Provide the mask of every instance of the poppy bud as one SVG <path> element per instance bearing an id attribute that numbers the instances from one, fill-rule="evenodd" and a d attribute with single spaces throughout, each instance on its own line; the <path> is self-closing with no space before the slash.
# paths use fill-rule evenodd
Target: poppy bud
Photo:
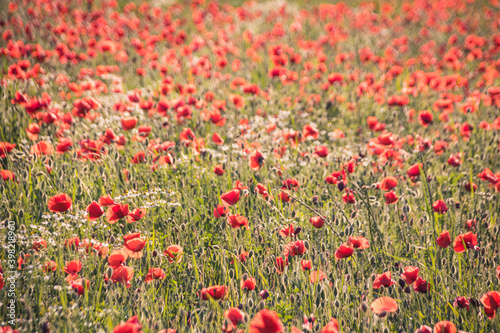
<path id="1" fill-rule="evenodd" d="M 291 303 L 295 303 L 295 297 L 292 293 L 292 295 L 290 295 L 290 301 Z"/>
<path id="2" fill-rule="evenodd" d="M 155 249 L 154 251 L 153 249 L 152 256 L 155 257 L 158 255 L 158 251 Z"/>
<path id="3" fill-rule="evenodd" d="M 259 294 L 260 297 L 264 300 L 268 298 L 269 296 L 269 292 L 266 290 L 262 290 Z"/>
<path id="4" fill-rule="evenodd" d="M 258 305 L 258 309 L 261 310 L 263 310 L 265 307 L 265 301 L 263 300 L 261 300 Z"/>
<path id="5" fill-rule="evenodd" d="M 234 270 L 232 269 L 229 270 L 229 275 L 232 280 L 234 277 Z"/>
<path id="6" fill-rule="evenodd" d="M 248 275 L 246 272 L 244 275 L 243 273 L 242 280 L 245 281 L 248 279 Z"/>
<path id="7" fill-rule="evenodd" d="M 250 297 L 248 300 L 248 306 L 251 308 L 253 308 L 254 304 L 254 302 Z"/>
<path id="8" fill-rule="evenodd" d="M 343 191 L 345 187 L 345 185 L 343 181 L 339 181 L 341 182 L 338 182 L 337 186 L 339 191 Z"/>
<path id="9" fill-rule="evenodd" d="M 469 300 L 471 305 L 476 306 L 474 307 L 479 307 L 481 304 L 479 300 L 473 297 L 472 296 Z"/>
<path id="10" fill-rule="evenodd" d="M 319 200 L 318 196 L 313 196 L 312 201 L 314 205 L 318 206 L 319 204 Z"/>
<path id="11" fill-rule="evenodd" d="M 368 304 L 367 306 L 366 302 L 363 301 L 361 304 L 361 309 L 363 312 L 367 312 L 368 308 Z"/>

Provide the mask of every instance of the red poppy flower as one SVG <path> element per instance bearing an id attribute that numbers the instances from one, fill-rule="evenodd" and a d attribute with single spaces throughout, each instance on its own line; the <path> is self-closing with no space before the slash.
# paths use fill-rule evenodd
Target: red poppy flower
<path id="1" fill-rule="evenodd" d="M 214 132 L 213 136 L 212 137 L 212 141 L 218 145 L 220 145 L 224 144 L 224 140 L 219 136 L 220 135 Z"/>
<path id="2" fill-rule="evenodd" d="M 424 167 L 422 163 L 416 163 L 409 167 L 409 168 L 407 171 L 407 175 L 410 177 L 415 177 L 420 175 L 420 168 Z"/>
<path id="3" fill-rule="evenodd" d="M 312 271 L 309 277 L 311 283 L 314 284 L 327 279 L 327 275 L 321 270 Z"/>
<path id="4" fill-rule="evenodd" d="M 398 182 L 396 177 L 390 176 L 386 177 L 380 182 L 380 189 L 385 190 L 383 191 L 388 191 L 392 189 L 397 186 Z"/>
<path id="5" fill-rule="evenodd" d="M 299 183 L 297 179 L 293 178 L 290 178 L 283 181 L 283 184 L 282 189 L 292 190 L 297 188 L 299 187 Z"/>
<path id="6" fill-rule="evenodd" d="M 224 312 L 224 317 L 225 317 L 229 320 L 230 320 L 233 325 L 237 326 L 239 323 L 244 321 L 245 315 L 239 308 L 235 307 L 229 309 Z"/>
<path id="7" fill-rule="evenodd" d="M 417 277 L 418 277 L 419 269 L 418 267 L 410 266 L 409 266 L 405 268 L 405 272 L 400 276 L 404 279 L 405 279 L 406 284 L 410 285 L 411 284 L 416 281 Z"/>
<path id="8" fill-rule="evenodd" d="M 221 176 L 225 173 L 225 171 L 222 165 L 223 164 L 218 164 L 214 167 L 213 171 L 216 175 Z"/>
<path id="9" fill-rule="evenodd" d="M 53 147 L 50 142 L 44 141 L 39 141 L 39 142 L 32 146 L 30 150 L 30 154 L 39 156 L 43 155 L 50 155 L 54 153 L 54 151 Z"/>
<path id="10" fill-rule="evenodd" d="M 500 306 L 500 292 L 496 291 L 488 291 L 487 293 L 482 296 L 480 300 L 484 307 L 485 314 L 486 314 L 489 319 L 491 319 L 495 318 L 496 312 L 496 311 Z"/>
<path id="11" fill-rule="evenodd" d="M 261 195 L 261 196 L 265 198 L 269 197 L 269 194 L 266 187 L 263 184 L 259 183 L 255 186 L 255 191 Z"/>
<path id="12" fill-rule="evenodd" d="M 133 277 L 134 276 L 134 272 L 133 268 L 126 266 L 121 266 L 114 270 L 112 274 L 111 279 L 113 283 L 121 283 L 125 284 L 128 289 L 131 285 L 130 281 Z"/>
<path id="13" fill-rule="evenodd" d="M 177 245 L 171 245 L 167 247 L 168 248 L 164 251 L 164 255 L 168 258 L 169 263 L 177 263 L 181 262 L 183 255 L 183 249 L 181 246 Z"/>
<path id="14" fill-rule="evenodd" d="M 115 223 L 122 218 L 126 217 L 129 213 L 129 208 L 127 204 L 116 204 L 112 206 L 111 206 L 107 209 L 106 216 L 108 223 L 113 224 Z"/>
<path id="15" fill-rule="evenodd" d="M 315 228 L 320 228 L 324 225 L 325 221 L 322 217 L 318 216 L 313 216 L 315 217 L 311 217 L 309 221 Z"/>
<path id="16" fill-rule="evenodd" d="M 391 191 L 384 194 L 384 197 L 386 201 L 385 203 L 386 205 L 396 203 L 398 201 L 398 197 L 396 193 L 393 191 Z"/>
<path id="17" fill-rule="evenodd" d="M 128 131 L 136 127 L 138 120 L 136 117 L 126 117 L 121 119 L 121 122 L 123 130 Z"/>
<path id="18" fill-rule="evenodd" d="M 348 190 L 342 195 L 343 202 L 347 204 L 352 204 L 356 202 L 356 199 L 352 191 Z"/>
<path id="19" fill-rule="evenodd" d="M 255 171 L 259 171 L 264 161 L 264 157 L 261 152 L 257 150 L 249 156 L 249 165 L 251 169 Z"/>
<path id="20" fill-rule="evenodd" d="M 315 147 L 315 155 L 317 155 L 319 157 L 327 157 L 329 153 L 328 148 L 329 147 L 323 146 L 319 146 Z"/>
<path id="21" fill-rule="evenodd" d="M 477 234 L 473 234 L 472 232 L 469 232 L 465 234 L 461 234 L 456 237 L 453 243 L 454 251 L 458 253 L 461 253 L 466 251 L 466 249 L 473 249 L 477 250 Z"/>
<path id="22" fill-rule="evenodd" d="M 222 205 L 217 205 L 217 207 L 215 207 L 213 213 L 214 217 L 218 218 L 223 217 L 225 217 L 227 213 L 228 215 L 229 210 L 228 208 Z"/>
<path id="23" fill-rule="evenodd" d="M 433 122 L 433 117 L 432 113 L 428 110 L 423 110 L 422 112 L 421 110 L 418 116 L 418 117 L 420 124 L 426 127 Z"/>
<path id="24" fill-rule="evenodd" d="M 492 184 L 495 184 L 500 181 L 499 180 L 498 176 L 491 171 L 490 169 L 486 168 L 483 171 L 477 175 L 480 179 L 484 181 L 488 181 Z"/>
<path id="25" fill-rule="evenodd" d="M 72 260 L 74 261 L 67 262 L 65 267 L 64 268 L 64 272 L 70 275 L 74 276 L 78 275 L 76 274 L 81 271 L 82 267 L 82 263 L 78 260 Z"/>
<path id="26" fill-rule="evenodd" d="M 51 212 L 64 212 L 71 209 L 72 203 L 72 201 L 68 194 L 64 193 L 60 193 L 50 198 L 48 202 L 48 207 Z"/>
<path id="27" fill-rule="evenodd" d="M 418 277 L 415 282 L 414 287 L 414 291 L 420 293 L 426 293 L 430 291 L 430 285 L 427 281 L 420 277 Z"/>
<path id="28" fill-rule="evenodd" d="M 454 299 L 453 306 L 455 307 L 462 308 L 466 308 L 468 312 L 470 309 L 470 304 L 469 300 L 465 297 L 463 296 L 461 296 Z"/>
<path id="29" fill-rule="evenodd" d="M 389 287 L 395 284 L 395 281 L 391 279 L 391 273 L 392 272 L 388 271 L 381 274 L 377 274 L 375 279 L 373 283 L 373 287 L 374 289 L 378 289 L 382 286 L 387 287 Z"/>
<path id="30" fill-rule="evenodd" d="M 124 246 L 123 250 L 128 254 L 130 258 L 139 259 L 137 258 L 142 258 L 143 254 L 142 250 L 145 246 L 147 241 L 148 240 L 140 238 L 140 234 L 135 233 L 127 236 L 129 236 L 126 240 L 124 235 Z M 130 236 L 134 236 L 133 238 Z"/>
<path id="31" fill-rule="evenodd" d="M 28 126 L 28 128 L 26 130 L 28 137 L 30 140 L 35 141 L 38 139 L 38 135 L 40 132 L 40 128 L 38 124 L 34 123 L 30 123 Z"/>
<path id="32" fill-rule="evenodd" d="M 8 170 L 0 170 L 0 175 L 4 181 L 14 181 L 15 177 L 14 173 Z"/>
<path id="33" fill-rule="evenodd" d="M 338 333 L 340 332 L 339 328 L 339 324 L 337 319 L 333 318 L 331 318 L 327 325 L 322 328 L 321 333 Z M 306 328 L 304 324 L 303 326 L 305 328 Z"/>
<path id="34" fill-rule="evenodd" d="M 9 153 L 16 147 L 16 144 L 12 144 L 7 142 L 0 142 L 0 158 L 3 158 Z"/>
<path id="35" fill-rule="evenodd" d="M 76 279 L 70 282 L 70 284 L 73 290 L 80 296 L 84 294 L 85 286 L 86 283 L 86 289 L 88 290 L 90 286 L 90 282 L 89 280 L 85 280 L 81 278 L 80 279 Z"/>
<path id="36" fill-rule="evenodd" d="M 46 273 L 55 271 L 57 268 L 57 263 L 54 261 L 46 261 L 43 267 L 43 271 Z"/>
<path id="37" fill-rule="evenodd" d="M 210 298 L 215 300 L 222 299 L 223 299 L 227 293 L 227 287 L 223 285 L 216 285 L 206 288 L 204 288 L 200 291 L 202 300 L 207 300 Z"/>
<path id="38" fill-rule="evenodd" d="M 349 244 L 354 248 L 361 250 L 367 249 L 370 246 L 368 241 L 365 237 L 361 236 L 354 237 L 352 236 L 350 237 L 349 238 Z"/>
<path id="39" fill-rule="evenodd" d="M 116 204 L 112 198 L 108 195 L 105 195 L 101 197 L 100 196 L 99 203 L 102 207 L 111 206 Z"/>
<path id="40" fill-rule="evenodd" d="M 436 201 L 435 201 L 432 206 L 434 212 L 441 214 L 445 214 L 448 210 L 448 209 L 444 201 L 440 199 Z"/>
<path id="41" fill-rule="evenodd" d="M 287 244 L 284 250 L 284 255 L 286 259 L 289 255 L 292 256 L 301 255 L 305 253 L 307 250 L 305 243 L 301 240 L 296 240 L 298 241 L 291 242 Z"/>
<path id="42" fill-rule="evenodd" d="M 433 333 L 433 332 L 432 328 L 426 325 L 423 325 L 419 327 L 415 332 L 416 333 Z"/>
<path id="43" fill-rule="evenodd" d="M 346 258 L 352 256 L 354 249 L 352 245 L 353 244 L 344 243 L 336 250 L 335 255 L 336 260 L 340 260 L 344 258 Z"/>
<path id="44" fill-rule="evenodd" d="M 242 279 L 240 282 L 240 287 L 241 289 L 250 291 L 255 289 L 256 285 L 256 281 L 255 278 L 249 277 L 248 278 L 244 280 Z"/>
<path id="45" fill-rule="evenodd" d="M 120 324 L 115 327 L 113 331 L 113 333 L 141 333 L 142 327 L 142 325 L 140 324 L 137 316 L 133 316 L 125 323 Z M 173 333 L 168 331 L 165 333 Z"/>
<path id="46" fill-rule="evenodd" d="M 456 327 L 452 322 L 446 321 L 442 321 L 435 324 L 433 333 L 456 333 L 457 331 Z"/>
<path id="47" fill-rule="evenodd" d="M 441 232 L 440 236 L 436 239 L 436 242 L 439 246 L 443 248 L 447 248 L 451 243 L 451 239 L 448 230 L 444 230 L 446 231 Z"/>
<path id="48" fill-rule="evenodd" d="M 129 223 L 133 223 L 138 221 L 143 218 L 146 214 L 146 210 L 145 209 L 137 208 L 128 214 L 127 218 L 127 222 Z"/>
<path id="49" fill-rule="evenodd" d="M 104 212 L 100 205 L 95 201 L 93 202 L 87 206 L 86 210 L 88 215 L 88 219 L 92 221 L 97 219 L 104 214 Z"/>
<path id="50" fill-rule="evenodd" d="M 243 216 L 241 216 L 237 214 L 233 215 L 228 215 L 228 223 L 232 226 L 230 227 L 235 228 L 244 227 L 248 229 L 248 219 Z"/>
<path id="51" fill-rule="evenodd" d="M 35 252 L 39 252 L 40 250 L 48 248 L 47 247 L 47 243 L 43 238 L 39 238 L 33 242 L 32 248 Z"/>
<path id="52" fill-rule="evenodd" d="M 134 164 L 144 163 L 146 160 L 146 155 L 144 151 L 139 151 L 132 157 L 131 162 Z"/>
<path id="53" fill-rule="evenodd" d="M 285 269 L 286 266 L 288 266 L 288 256 L 286 256 L 284 260 L 282 257 L 276 257 L 276 266 L 275 264 L 278 273 L 282 273 Z"/>
<path id="54" fill-rule="evenodd" d="M 280 191 L 279 195 L 278 195 L 281 201 L 285 203 L 290 202 L 292 198 L 284 191 Z"/>
<path id="55" fill-rule="evenodd" d="M 284 327 L 278 316 L 276 312 L 267 309 L 263 309 L 257 313 L 251 321 L 250 326 L 249 333 L 275 333 L 284 332 Z"/>
<path id="56" fill-rule="evenodd" d="M 304 138 L 311 137 L 316 140 L 319 136 L 319 132 L 317 129 L 310 125 L 305 125 L 303 128 L 303 133 Z"/>
<path id="57" fill-rule="evenodd" d="M 294 224 L 290 224 L 290 225 L 284 228 L 279 231 L 279 235 L 284 238 L 288 237 L 292 237 L 296 234 L 294 234 L 295 229 L 293 225 Z"/>
<path id="58" fill-rule="evenodd" d="M 477 184 L 468 182 L 464 184 L 464 187 L 466 191 L 470 192 L 474 191 L 475 193 L 477 189 Z"/>
<path id="59" fill-rule="evenodd" d="M 389 297 L 380 297 L 372 302 L 371 307 L 370 307 L 373 312 L 378 315 L 382 314 L 383 313 L 392 313 L 397 311 L 398 309 L 398 305 L 396 301 L 393 298 Z"/>
<path id="60" fill-rule="evenodd" d="M 109 265 L 112 269 L 116 269 L 119 267 L 123 265 L 128 258 L 128 253 L 123 250 L 116 250 L 118 251 L 114 251 L 109 255 L 108 259 L 108 263 Z"/>
<path id="61" fill-rule="evenodd" d="M 301 267 L 302 271 L 308 271 L 312 269 L 312 264 L 310 260 L 301 260 Z"/>
<path id="62" fill-rule="evenodd" d="M 145 277 L 145 282 L 148 283 L 153 282 L 153 280 L 159 280 L 157 279 L 164 280 L 166 277 L 166 275 L 163 269 L 159 268 L 150 268 L 148 271 L 147 275 Z"/>
<path id="63" fill-rule="evenodd" d="M 227 192 L 221 195 L 220 198 L 224 206 L 227 207 L 234 205 L 239 201 L 240 195 L 240 190 L 238 189 L 234 189 L 232 190 Z"/>
<path id="64" fill-rule="evenodd" d="M 447 161 L 448 164 L 454 167 L 459 167 L 462 163 L 463 161 L 461 157 L 461 156 L 460 152 L 459 154 L 451 155 Z"/>

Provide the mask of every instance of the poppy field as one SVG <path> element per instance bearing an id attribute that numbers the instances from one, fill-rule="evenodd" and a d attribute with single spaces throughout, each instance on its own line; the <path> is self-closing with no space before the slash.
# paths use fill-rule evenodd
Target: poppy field
<path id="1" fill-rule="evenodd" d="M 0 4 L 0 238 L 0 332 L 75 332 L 154 333 L 209 332 L 239 333 L 316 332 L 407 332 L 411 333 L 500 332 L 500 184 L 500 0 L 351 1 L 322 3 L 316 0 L 270 1 L 157 0 L 148 2 L 121 0 L 17 0 Z"/>

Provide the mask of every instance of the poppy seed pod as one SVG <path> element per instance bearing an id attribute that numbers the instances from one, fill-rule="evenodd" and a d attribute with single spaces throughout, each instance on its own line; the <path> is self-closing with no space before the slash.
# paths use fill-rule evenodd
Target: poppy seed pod
<path id="1" fill-rule="evenodd" d="M 343 191 L 345 189 L 345 185 L 343 181 L 339 181 L 337 184 L 337 187 L 339 191 Z"/>
<path id="2" fill-rule="evenodd" d="M 385 318 L 387 315 L 387 311 L 384 310 L 377 315 L 379 318 Z"/>
<path id="3" fill-rule="evenodd" d="M 254 304 L 254 301 L 250 298 L 249 297 L 247 304 L 248 302 L 248 307 L 251 308 L 253 308 Z"/>
<path id="4" fill-rule="evenodd" d="M 261 293 L 260 291 L 259 295 L 263 300 L 266 300 L 269 296 L 269 292 L 266 290 L 261 290 Z"/>
<path id="5" fill-rule="evenodd" d="M 363 312 L 367 312 L 368 308 L 368 306 L 366 302 L 362 301 L 361 304 L 361 306 L 360 307 Z"/>

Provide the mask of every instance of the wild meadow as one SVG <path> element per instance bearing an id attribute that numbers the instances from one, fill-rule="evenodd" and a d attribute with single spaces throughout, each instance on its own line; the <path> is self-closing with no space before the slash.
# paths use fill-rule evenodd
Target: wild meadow
<path id="1" fill-rule="evenodd" d="M 149 2 L 114 0 L 3 0 L 0 4 L 0 232 L 0 332 L 75 332 L 154 333 L 211 332 L 237 333 L 318 332 L 406 332 L 411 333 L 500 332 L 500 259 L 500 1 L 449 0 L 320 2 L 315 0 L 275 1 L 158 0 Z"/>

